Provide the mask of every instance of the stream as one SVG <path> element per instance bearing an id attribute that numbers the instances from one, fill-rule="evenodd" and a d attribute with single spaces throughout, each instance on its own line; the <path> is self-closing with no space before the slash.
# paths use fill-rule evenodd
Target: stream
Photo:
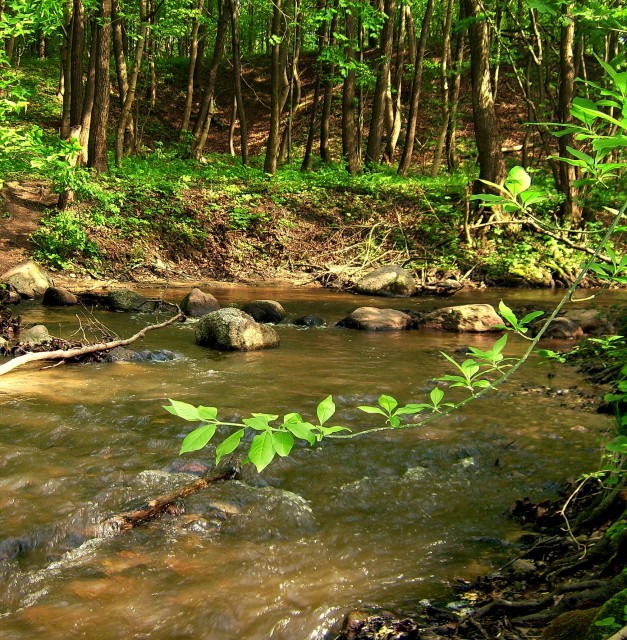
<path id="1" fill-rule="evenodd" d="M 333 421 L 359 431 L 383 423 L 355 408 L 388 393 L 403 403 L 425 401 L 435 377 L 448 372 L 441 354 L 469 346 L 489 347 L 495 336 L 427 332 L 371 333 L 329 328 L 308 329 L 279 325 L 280 348 L 248 353 L 220 353 L 195 345 L 193 320 L 151 333 L 131 348 L 173 351 L 174 360 L 80 365 L 28 365 L 0 378 L 0 639 L 99 639 L 324 640 L 347 612 L 363 604 L 414 611 L 421 600 L 452 600 L 451 584 L 496 569 L 517 554 L 516 540 L 526 531 L 506 515 L 516 498 L 554 498 L 561 482 L 599 464 L 600 440 L 612 429 L 612 419 L 595 413 L 594 391 L 572 368 L 539 362 L 534 356 L 503 388 L 449 416 L 419 428 L 326 442 L 314 448 L 300 446 L 259 475 L 248 465 L 241 481 L 221 483 L 186 499 L 185 515 L 169 515 L 119 536 L 92 538 L 98 522 L 194 479 L 174 471 L 187 460 L 212 461 L 212 448 L 178 459 L 180 443 L 193 426 L 162 410 L 168 398 L 217 407 L 225 420 L 253 412 L 278 413 L 297 411 L 314 420 L 317 402 L 332 393 L 338 409 Z M 359 306 L 425 309 L 472 302 L 507 303 L 549 310 L 560 300 L 561 291 L 470 291 L 450 299 L 418 298 L 407 300 L 376 299 L 315 289 L 243 287 L 209 289 L 225 307 L 260 298 L 279 300 L 289 315 L 319 314 L 331 324 Z M 52 334 L 67 338 L 77 330 L 77 308 L 46 308 L 33 301 L 18 307 L 25 323 L 45 323 Z M 95 317 L 124 338 L 166 315 L 94 312 Z M 527 344 L 513 337 L 508 352 L 521 355 Z M 625 303 L 612 291 L 595 304 Z M 188 290 L 168 290 L 165 298 L 178 302 Z M 547 348 L 567 348 L 569 343 L 546 341 Z"/>

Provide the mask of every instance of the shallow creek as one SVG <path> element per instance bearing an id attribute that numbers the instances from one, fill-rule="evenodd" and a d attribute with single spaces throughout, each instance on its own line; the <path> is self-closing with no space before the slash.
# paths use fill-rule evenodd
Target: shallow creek
<path id="1" fill-rule="evenodd" d="M 508 506 L 518 497 L 554 497 L 558 482 L 598 463 L 599 439 L 612 425 L 579 397 L 592 392 L 572 369 L 532 361 L 498 392 L 426 427 L 326 443 L 316 448 L 300 447 L 259 476 L 247 468 L 244 482 L 226 482 L 187 499 L 185 517 L 167 517 L 114 538 L 90 539 L 89 533 L 103 519 L 191 480 L 165 473 L 176 466 L 178 446 L 192 427 L 161 409 L 167 397 L 220 408 L 220 416 L 298 411 L 313 419 L 317 402 L 332 393 L 339 409 L 334 422 L 359 430 L 381 423 L 354 408 L 387 392 L 403 402 L 421 402 L 430 389 L 430 378 L 446 372 L 439 350 L 451 353 L 468 345 L 489 346 L 494 337 L 418 332 L 377 334 L 335 329 L 302 329 L 280 325 L 281 348 L 262 352 L 221 354 L 195 345 L 193 321 L 149 334 L 136 349 L 169 349 L 178 355 L 172 361 L 20 368 L 0 379 L 0 639 L 42 638 L 303 640 L 324 638 L 332 623 L 359 604 L 412 608 L 421 599 L 448 598 L 451 581 L 492 570 L 514 555 L 521 528 L 506 517 Z M 232 288 L 212 290 L 224 306 L 266 297 L 280 301 L 290 316 L 318 313 L 332 323 L 360 305 L 424 309 L 475 301 L 529 305 L 548 310 L 560 297 L 550 292 L 475 292 L 456 296 L 453 301 L 423 298 L 407 301 L 364 298 L 313 289 Z M 25 322 L 44 322 L 52 333 L 66 338 L 77 328 L 76 310 L 52 310 L 27 302 L 19 309 Z M 96 312 L 96 317 L 123 337 L 156 320 L 154 315 L 131 315 Z M 203 451 L 189 458 L 211 461 L 211 451 Z M 165 296 L 178 301 L 185 292 L 169 290 Z M 514 339 L 511 351 L 521 353 L 526 345 Z"/>

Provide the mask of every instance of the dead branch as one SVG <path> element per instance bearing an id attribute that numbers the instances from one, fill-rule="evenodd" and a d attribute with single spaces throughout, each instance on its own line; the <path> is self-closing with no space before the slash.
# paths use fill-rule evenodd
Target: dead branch
<path id="1" fill-rule="evenodd" d="M 130 530 L 136 526 L 160 516 L 173 503 L 209 486 L 218 482 L 233 479 L 240 470 L 235 466 L 230 466 L 220 471 L 213 471 L 178 489 L 153 499 L 135 510 L 120 513 L 102 522 L 97 529 L 97 537 L 104 537 Z"/>
<path id="2" fill-rule="evenodd" d="M 20 366 L 31 362 L 43 360 L 64 360 L 74 358 L 93 353 L 104 351 L 108 351 L 117 347 L 125 346 L 143 337 L 149 331 L 163 328 L 185 317 L 180 311 L 177 315 L 161 323 L 147 326 L 129 338 L 107 342 L 93 344 L 66 350 L 60 350 L 32 353 L 28 353 L 14 358 L 8 362 L 0 366 L 0 376 L 5 374 Z"/>

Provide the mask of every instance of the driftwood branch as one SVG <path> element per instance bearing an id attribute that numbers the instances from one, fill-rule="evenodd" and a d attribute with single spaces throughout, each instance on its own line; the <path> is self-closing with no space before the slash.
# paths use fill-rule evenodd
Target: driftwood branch
<path id="1" fill-rule="evenodd" d="M 97 536 L 103 537 L 130 530 L 138 525 L 158 517 L 173 503 L 213 484 L 222 481 L 233 479 L 240 470 L 235 466 L 230 466 L 222 470 L 211 472 L 176 490 L 153 499 L 135 510 L 120 513 L 102 522 L 97 529 Z"/>
<path id="2" fill-rule="evenodd" d="M 147 332 L 154 330 L 163 328 L 186 316 L 180 311 L 177 315 L 161 323 L 147 326 L 129 338 L 106 342 L 102 342 L 66 350 L 57 350 L 53 351 L 28 353 L 14 358 L 8 362 L 0 366 L 0 376 L 5 374 L 20 366 L 31 362 L 45 360 L 64 360 L 74 358 L 93 353 L 111 350 L 117 347 L 125 346 L 139 339 L 144 337 Z"/>

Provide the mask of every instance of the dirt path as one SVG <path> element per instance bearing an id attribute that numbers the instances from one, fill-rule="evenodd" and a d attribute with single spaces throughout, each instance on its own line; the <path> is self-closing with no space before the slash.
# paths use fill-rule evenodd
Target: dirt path
<path id="1" fill-rule="evenodd" d="M 14 182 L 7 182 L 0 194 L 0 274 L 4 273 L 29 257 L 33 247 L 30 237 L 37 229 L 41 218 L 46 208 L 56 203 L 57 195 L 53 194 L 39 183 L 31 182 L 20 183 Z"/>

